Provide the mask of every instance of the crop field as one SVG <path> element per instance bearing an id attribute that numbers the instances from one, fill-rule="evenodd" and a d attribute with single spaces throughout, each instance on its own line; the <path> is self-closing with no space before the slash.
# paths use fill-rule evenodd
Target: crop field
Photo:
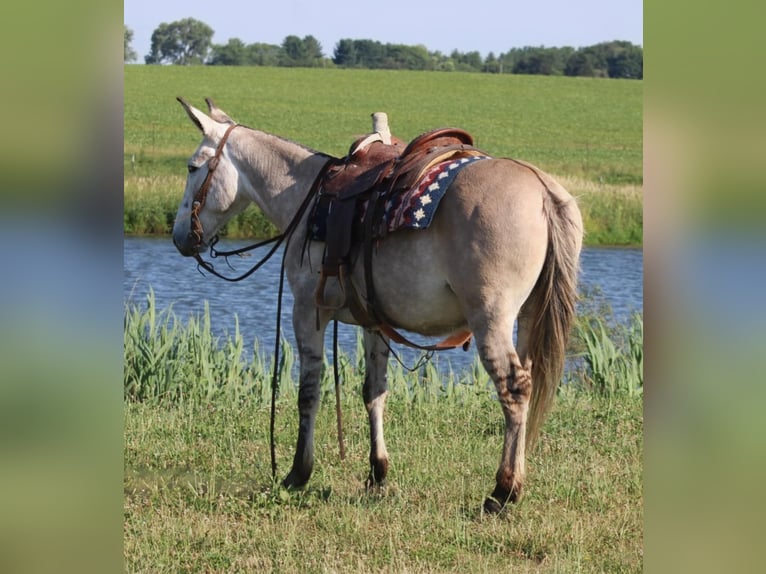
<path id="1" fill-rule="evenodd" d="M 392 132 L 405 141 L 436 127 L 455 126 L 473 133 L 477 146 L 494 155 L 528 160 L 557 177 L 582 203 L 589 244 L 641 244 L 642 234 L 642 112 L 643 82 L 633 80 L 377 70 L 310 69 L 248 67 L 180 66 L 125 66 L 124 111 L 125 227 L 126 233 L 168 233 L 185 181 L 185 162 L 200 142 L 199 134 L 174 98 L 181 96 L 203 110 L 208 96 L 238 122 L 297 141 L 322 152 L 344 156 L 354 138 L 371 130 L 370 113 L 387 111 Z M 250 215 L 235 223 L 229 234 L 250 235 L 268 232 L 268 225 L 261 222 L 244 223 Z"/>

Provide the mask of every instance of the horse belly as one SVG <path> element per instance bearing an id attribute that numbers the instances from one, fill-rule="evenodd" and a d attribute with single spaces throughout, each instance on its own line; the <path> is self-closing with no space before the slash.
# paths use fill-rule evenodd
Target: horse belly
<path id="1" fill-rule="evenodd" d="M 394 326 L 424 335 L 444 335 L 465 328 L 466 323 L 457 298 L 448 283 L 442 260 L 434 251 L 429 230 L 417 231 L 399 231 L 383 241 L 373 258 L 373 278 L 376 297 L 385 315 Z"/>

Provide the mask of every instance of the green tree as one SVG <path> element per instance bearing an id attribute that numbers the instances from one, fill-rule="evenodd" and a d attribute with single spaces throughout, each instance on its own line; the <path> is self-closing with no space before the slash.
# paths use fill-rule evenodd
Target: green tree
<path id="1" fill-rule="evenodd" d="M 582 51 L 588 53 L 593 63 L 594 75 L 603 77 L 643 79 L 643 49 L 627 41 L 610 41 L 583 48 Z"/>
<path id="2" fill-rule="evenodd" d="M 212 65 L 226 65 L 230 66 L 245 65 L 249 64 L 249 55 L 247 47 L 242 40 L 235 38 L 231 38 L 226 45 L 213 45 L 210 59 L 208 63 Z"/>
<path id="3" fill-rule="evenodd" d="M 250 65 L 267 66 L 278 66 L 281 58 L 282 48 L 278 45 L 263 43 L 254 43 L 247 46 L 247 50 L 248 56 L 247 60 Z"/>
<path id="4" fill-rule="evenodd" d="M 592 76 L 596 75 L 595 73 L 591 55 L 587 52 L 583 51 L 577 51 L 569 57 L 565 65 L 564 74 L 568 76 Z"/>
<path id="5" fill-rule="evenodd" d="M 539 48 L 528 48 L 525 53 L 518 59 L 513 67 L 513 74 L 529 74 L 550 75 L 554 73 L 555 67 L 555 57 L 551 50 L 541 47 Z"/>
<path id="6" fill-rule="evenodd" d="M 356 52 L 357 62 L 360 67 L 376 69 L 377 68 L 382 68 L 386 54 L 386 49 L 382 42 L 366 39 L 354 40 L 354 48 Z"/>
<path id="7" fill-rule="evenodd" d="M 397 44 L 386 44 L 385 56 L 381 66 L 388 69 L 402 69 L 419 70 L 430 69 L 431 60 L 426 48 L 422 45 L 416 46 L 412 46 Z"/>
<path id="8" fill-rule="evenodd" d="M 643 52 L 640 46 L 629 45 L 618 47 L 607 59 L 607 67 L 609 78 L 643 79 Z"/>
<path id="9" fill-rule="evenodd" d="M 355 67 L 358 63 L 358 55 L 356 50 L 355 41 L 350 39 L 341 39 L 336 45 L 333 54 L 332 60 L 335 65 L 345 67 Z"/>
<path id="10" fill-rule="evenodd" d="M 294 35 L 289 35 L 283 40 L 281 65 L 287 66 L 304 67 L 310 67 L 321 66 L 323 62 L 323 57 L 321 45 L 315 37 L 308 35 L 302 39 Z"/>
<path id="11" fill-rule="evenodd" d="M 153 32 L 151 40 L 151 53 L 145 57 L 146 64 L 154 64 L 169 63 L 183 65 L 204 63 L 210 49 L 214 32 L 207 24 L 192 18 L 187 18 L 170 23 L 162 23 Z"/>
<path id="12" fill-rule="evenodd" d="M 450 56 L 450 57 L 455 63 L 455 69 L 461 71 L 481 71 L 483 66 L 481 55 L 478 51 L 473 51 L 465 53 L 462 53 L 454 49 Z"/>
<path id="13" fill-rule="evenodd" d="M 133 39 L 134 31 L 125 25 L 124 26 L 124 62 L 131 62 L 136 61 L 138 57 L 137 54 L 131 45 Z"/>
<path id="14" fill-rule="evenodd" d="M 500 60 L 495 56 L 493 52 L 489 52 L 483 66 L 483 71 L 490 73 L 500 73 L 502 69 L 502 64 Z"/>

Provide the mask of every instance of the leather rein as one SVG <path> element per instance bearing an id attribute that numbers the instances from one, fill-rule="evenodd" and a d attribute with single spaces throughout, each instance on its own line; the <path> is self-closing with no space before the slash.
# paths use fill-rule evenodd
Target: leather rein
<path id="1" fill-rule="evenodd" d="M 267 262 L 282 244 L 289 241 L 312 201 L 317 197 L 325 176 L 332 167 L 343 161 L 329 157 L 320 170 L 308 192 L 285 231 L 271 238 L 246 247 L 228 251 L 220 251 L 214 248 L 220 237 L 216 235 L 212 238 L 209 247 L 210 258 L 224 257 L 228 263 L 228 257 L 254 250 L 269 244 L 274 244 L 263 257 L 247 271 L 236 277 L 228 277 L 218 272 L 210 262 L 204 260 L 198 251 L 193 256 L 201 268 L 218 277 L 230 282 L 237 282 L 247 278 Z M 372 286 L 371 266 L 372 250 L 371 234 L 367 236 L 365 247 L 365 276 L 368 287 L 368 316 L 374 320 L 379 331 L 393 341 L 411 347 L 431 352 L 463 346 L 466 351 L 471 333 L 460 333 L 434 345 L 422 345 L 412 342 L 396 331 L 375 307 L 376 300 Z M 220 162 L 220 158 L 231 132 L 242 124 L 231 124 L 226 130 L 216 148 L 214 155 L 208 162 L 208 173 L 193 198 L 191 214 L 190 236 L 195 240 L 195 247 L 202 245 L 204 232 L 199 215 L 205 204 L 214 173 Z M 278 389 L 282 297 L 284 289 L 285 259 L 287 251 L 285 247 L 282 257 L 277 305 L 276 330 L 274 353 L 274 367 L 272 375 L 270 431 L 270 441 L 272 476 L 276 477 L 275 428 L 276 397 Z M 333 336 L 336 409 L 340 454 L 341 461 L 345 458 L 345 453 L 340 406 L 339 371 L 337 362 L 338 350 L 337 320 L 335 320 Z"/>
<path id="2" fill-rule="evenodd" d="M 232 282 L 241 281 L 252 274 L 270 259 L 282 244 L 289 241 L 311 202 L 312 198 L 317 194 L 320 182 L 333 162 L 334 158 L 328 158 L 317 176 L 308 193 L 284 232 L 276 236 L 244 248 L 228 251 L 217 251 L 215 245 L 219 239 L 216 234 L 210 242 L 210 258 L 227 257 L 244 253 L 272 243 L 272 247 L 264 257 L 247 271 L 238 277 L 228 277 L 216 271 L 211 263 L 204 260 L 198 252 L 193 255 L 199 266 L 219 278 Z M 274 365 L 272 374 L 270 426 L 270 447 L 272 476 L 275 480 L 277 470 L 275 444 L 276 397 L 279 387 L 281 315 L 284 285 L 286 247 L 282 256 L 277 304 L 275 346 L 274 344 Z M 192 203 L 190 235 L 194 236 L 197 246 L 202 245 L 203 231 L 199 215 L 206 201 L 214 172 L 218 165 L 225 145 L 231 132 L 242 124 L 232 124 L 227 129 L 217 147 L 214 155 L 208 162 L 208 172 L 200 188 L 196 193 Z M 339 398 L 340 396 L 338 369 L 336 363 L 335 374 L 337 422 L 339 437 L 339 444 L 341 461 L 345 456 Z M 334 331 L 334 356 L 337 357 L 337 320 Z"/>

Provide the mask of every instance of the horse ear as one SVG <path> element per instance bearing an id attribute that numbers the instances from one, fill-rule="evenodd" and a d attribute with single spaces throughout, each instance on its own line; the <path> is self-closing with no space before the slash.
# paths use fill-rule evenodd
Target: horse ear
<path id="1" fill-rule="evenodd" d="M 201 111 L 192 106 L 181 97 L 176 98 L 183 107 L 189 117 L 203 134 L 209 136 L 216 134 L 219 130 L 217 129 L 218 123 L 216 122 Z"/>
<path id="2" fill-rule="evenodd" d="M 205 101 L 207 104 L 209 112 L 211 118 L 219 122 L 223 123 L 232 124 L 237 123 L 231 118 L 222 110 L 216 106 L 211 98 L 205 98 Z"/>

